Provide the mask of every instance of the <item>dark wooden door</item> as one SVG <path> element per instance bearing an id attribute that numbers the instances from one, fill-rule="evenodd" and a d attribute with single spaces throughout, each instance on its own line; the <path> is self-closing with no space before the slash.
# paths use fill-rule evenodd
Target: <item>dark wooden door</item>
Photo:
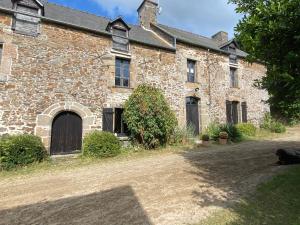
<path id="1" fill-rule="evenodd" d="M 188 97 L 187 99 L 186 97 L 186 114 L 187 126 L 191 126 L 193 127 L 195 131 L 195 135 L 199 135 L 200 131 L 199 122 L 199 116 L 198 99 L 192 97 Z"/>
<path id="2" fill-rule="evenodd" d="M 81 150 L 82 144 L 82 121 L 81 117 L 76 114 L 72 112 L 63 112 L 58 115 L 54 118 L 52 126 L 51 145 L 51 155 L 64 154 L 69 154 L 79 150 Z"/>

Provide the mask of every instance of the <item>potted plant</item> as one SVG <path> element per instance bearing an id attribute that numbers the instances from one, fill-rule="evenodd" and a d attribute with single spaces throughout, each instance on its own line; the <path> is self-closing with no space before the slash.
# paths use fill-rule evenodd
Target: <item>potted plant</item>
<path id="1" fill-rule="evenodd" d="M 201 138 L 202 142 L 203 147 L 204 146 L 208 146 L 209 144 L 210 139 L 209 135 L 205 134 L 203 134 Z"/>
<path id="2" fill-rule="evenodd" d="M 219 142 L 221 145 L 225 145 L 229 142 L 228 141 L 229 136 L 227 132 L 220 132 L 219 137 Z"/>

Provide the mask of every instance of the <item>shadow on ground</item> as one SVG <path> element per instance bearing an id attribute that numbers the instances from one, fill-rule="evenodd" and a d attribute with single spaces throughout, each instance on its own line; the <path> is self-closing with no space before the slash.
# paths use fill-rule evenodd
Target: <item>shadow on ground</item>
<path id="1" fill-rule="evenodd" d="M 266 181 L 282 170 L 291 166 L 280 166 L 275 163 L 279 160 L 275 154 L 278 148 L 295 148 L 300 146 L 300 136 L 286 141 L 286 139 L 281 139 L 269 141 L 264 140 L 260 141 L 249 141 L 238 144 L 229 145 L 224 147 L 220 147 L 212 148 L 211 152 L 209 148 L 200 154 L 199 151 L 192 152 L 183 152 L 181 154 L 193 169 L 187 172 L 192 173 L 199 184 L 199 188 L 193 192 L 194 200 L 202 207 L 215 207 L 232 210 L 239 215 L 240 220 L 237 224 L 252 224 L 251 221 L 242 221 L 247 216 L 243 215 L 243 210 L 236 211 L 235 204 L 240 201 L 241 197 L 245 197 L 252 193 L 256 189 L 258 185 Z M 267 215 L 268 211 L 262 211 L 258 213 Z"/>
<path id="2" fill-rule="evenodd" d="M 121 187 L 102 192 L 92 194 L 84 196 L 72 197 L 49 202 L 45 202 L 24 206 L 22 206 L 11 209 L 0 211 L 0 225 L 11 225 L 15 224 L 30 225 L 36 224 L 40 225 L 51 224 L 65 224 L 72 225 L 76 224 L 81 225 L 85 224 L 118 225 L 150 225 L 152 224 L 146 213 L 140 203 L 134 192 L 130 186 Z"/>

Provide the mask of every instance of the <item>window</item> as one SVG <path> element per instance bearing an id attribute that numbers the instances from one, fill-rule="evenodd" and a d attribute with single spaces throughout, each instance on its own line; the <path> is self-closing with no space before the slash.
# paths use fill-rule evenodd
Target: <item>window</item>
<path id="1" fill-rule="evenodd" d="M 187 63 L 187 81 L 190 82 L 194 83 L 196 79 L 195 80 L 196 76 L 196 62 L 192 60 L 188 60 Z"/>
<path id="2" fill-rule="evenodd" d="M 226 107 L 227 119 L 227 123 L 232 124 L 237 124 L 240 122 L 247 123 L 248 121 L 248 114 L 247 110 L 248 110 L 247 104 L 246 102 L 242 102 L 240 105 L 240 102 L 236 101 L 226 101 Z"/>
<path id="3" fill-rule="evenodd" d="M 1 66 L 3 52 L 3 45 L 4 44 L 0 43 L 0 64 Z"/>
<path id="4" fill-rule="evenodd" d="M 130 61 L 126 59 L 121 59 L 117 58 L 116 60 L 115 75 L 115 85 L 121 87 L 129 87 L 130 83 Z"/>
<path id="5" fill-rule="evenodd" d="M 115 27 L 112 29 L 113 37 L 113 49 L 117 50 L 124 51 L 128 52 L 129 50 L 129 42 L 128 38 L 127 31 L 122 29 L 116 28 Z"/>
<path id="6" fill-rule="evenodd" d="M 227 119 L 227 123 L 232 124 L 238 124 L 239 122 L 239 102 L 235 101 L 226 101 L 226 107 Z"/>
<path id="7" fill-rule="evenodd" d="M 110 108 L 107 108 L 103 109 L 103 115 L 102 119 L 103 123 L 103 131 L 119 134 L 117 135 L 121 136 L 125 135 L 128 133 L 128 129 L 126 123 L 124 122 L 123 115 L 124 110 L 121 108 L 114 108 L 116 109 Z"/>
<path id="8" fill-rule="evenodd" d="M 16 4 L 16 10 L 19 12 L 15 14 L 15 16 L 13 25 L 13 29 L 18 33 L 34 36 L 36 36 L 39 32 L 39 27 L 40 19 L 39 17 L 40 13 L 40 9 L 38 8 L 20 4 Z"/>
<path id="9" fill-rule="evenodd" d="M 238 63 L 237 56 L 232 54 L 229 56 L 229 62 L 233 64 L 237 64 Z"/>
<path id="10" fill-rule="evenodd" d="M 115 127 L 114 132 L 120 135 L 124 135 L 128 133 L 128 129 L 126 123 L 124 122 L 123 115 L 124 109 L 120 108 L 115 108 Z"/>
<path id="11" fill-rule="evenodd" d="M 238 88 L 238 78 L 237 69 L 232 67 L 230 67 L 230 87 L 233 88 Z"/>

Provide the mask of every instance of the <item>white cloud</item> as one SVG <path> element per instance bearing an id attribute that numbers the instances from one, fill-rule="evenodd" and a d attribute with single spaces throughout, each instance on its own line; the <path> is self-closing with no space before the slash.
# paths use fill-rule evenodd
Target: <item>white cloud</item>
<path id="1" fill-rule="evenodd" d="M 159 17 L 159 22 L 171 26 L 183 29 L 203 35 L 209 36 L 221 30 L 227 31 L 232 37 L 233 33 L 233 29 L 237 22 L 240 16 L 235 13 L 233 5 L 228 5 L 226 0 L 160 0 L 160 4 L 162 8 L 162 13 Z M 132 17 L 136 18 L 137 13 L 136 10 L 143 0 L 91 0 L 101 5 L 107 12 L 109 16 L 113 18 L 120 15 L 128 18 L 132 21 Z"/>

